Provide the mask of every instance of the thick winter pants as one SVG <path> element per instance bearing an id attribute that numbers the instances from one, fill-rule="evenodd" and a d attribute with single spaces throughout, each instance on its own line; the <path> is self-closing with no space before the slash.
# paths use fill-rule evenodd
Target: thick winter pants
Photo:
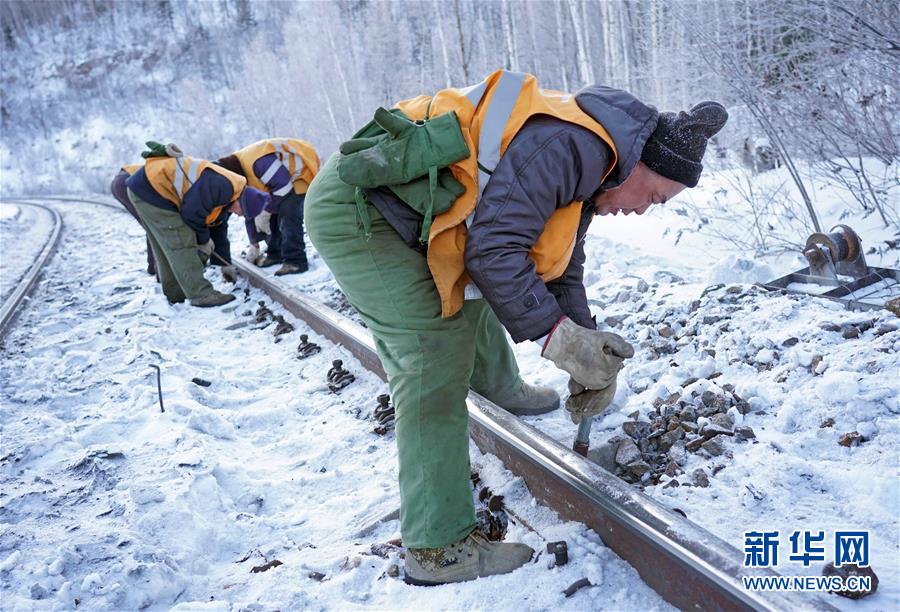
<path id="1" fill-rule="evenodd" d="M 395 410 L 401 504 L 401 529 L 404 545 L 413 548 L 443 547 L 465 537 L 476 526 L 470 483 L 468 416 L 465 401 L 470 386 L 487 397 L 500 398 L 516 392 L 522 383 L 514 355 L 499 322 L 484 300 L 467 301 L 461 312 L 449 318 L 442 318 L 440 300 L 425 258 L 405 245 L 397 233 L 373 207 L 368 207 L 371 223 L 371 238 L 367 240 L 359 223 L 353 188 L 339 180 L 334 155 L 315 178 L 306 197 L 306 221 L 310 239 L 326 262 L 344 293 L 372 331 L 378 352 L 388 378 Z"/>
<path id="2" fill-rule="evenodd" d="M 285 197 L 279 205 L 277 214 L 271 218 L 271 236 L 267 243 L 267 256 L 289 263 L 303 267 L 307 265 L 307 257 L 305 252 L 304 229 L 304 203 L 305 195 L 292 194 Z"/>
<path id="3" fill-rule="evenodd" d="M 128 189 L 128 196 L 138 213 L 147 233 L 156 261 L 157 272 L 165 295 L 171 303 L 200 298 L 212 293 L 214 289 L 210 282 L 203 276 L 204 268 L 197 251 L 196 233 L 185 224 L 178 212 L 166 210 L 145 202 Z"/>
<path id="4" fill-rule="evenodd" d="M 128 197 L 126 182 L 129 176 L 124 170 L 120 170 L 111 183 L 111 193 L 120 204 L 141 224 L 140 217 Z M 155 274 L 155 263 L 149 238 L 149 236 L 146 241 L 147 273 L 152 275 Z"/>

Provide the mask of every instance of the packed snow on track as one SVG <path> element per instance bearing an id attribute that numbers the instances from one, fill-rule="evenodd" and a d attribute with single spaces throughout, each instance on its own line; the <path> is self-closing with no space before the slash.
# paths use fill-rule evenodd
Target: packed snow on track
<path id="1" fill-rule="evenodd" d="M 548 553 L 512 574 L 434 588 L 407 587 L 397 575 L 402 549 L 389 543 L 399 537 L 398 520 L 383 520 L 398 508 L 396 453 L 392 434 L 377 436 L 370 416 L 387 386 L 341 349 L 334 348 L 257 291 L 238 287 L 239 300 L 218 310 L 168 304 L 152 278 L 144 273 L 142 229 L 123 213 L 97 205 L 56 203 L 64 218 L 63 240 L 42 282 L 3 344 L 0 378 L 0 595 L 5 609 L 328 609 L 369 608 L 412 609 L 671 609 L 584 525 L 564 522 L 530 496 L 524 485 L 495 459 L 473 450 L 473 465 L 483 480 L 531 529 L 512 523 L 507 538 L 543 551 L 547 541 L 567 540 L 570 564 L 550 569 Z M 253 313 L 262 299 L 297 328 L 276 343 L 272 324 L 256 324 Z M 358 379 L 338 394 L 328 391 L 324 376 L 337 357 Z M 305 361 L 295 359 L 301 332 L 324 349 Z M 562 590 L 586 576 L 594 585 L 566 599 Z M 153 364 L 161 369 L 162 413 Z M 209 272 L 218 289 L 230 290 L 214 270 Z M 310 278 L 326 274 L 319 259 Z"/>
<path id="2" fill-rule="evenodd" d="M 46 211 L 34 206 L 0 203 L 0 304 L 10 295 L 20 280 L 27 272 L 45 245 L 51 234 L 53 227 L 53 217 Z"/>

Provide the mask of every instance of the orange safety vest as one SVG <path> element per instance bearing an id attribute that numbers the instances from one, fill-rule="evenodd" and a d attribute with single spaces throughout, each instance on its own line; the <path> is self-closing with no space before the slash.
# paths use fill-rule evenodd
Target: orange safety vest
<path id="1" fill-rule="evenodd" d="M 160 196 L 173 203 L 177 209 L 181 209 L 183 198 L 192 187 L 202 172 L 208 170 L 216 172 L 228 179 L 233 186 L 233 195 L 229 202 L 217 203 L 205 220 L 207 225 L 213 225 L 220 216 L 223 210 L 237 200 L 247 184 L 247 180 L 243 177 L 214 164 L 209 161 L 186 156 L 180 158 L 168 157 L 154 157 L 148 158 L 145 164 L 145 172 L 149 183 Z"/>
<path id="2" fill-rule="evenodd" d="M 612 149 L 612 158 L 602 180 L 617 164 L 617 152 L 611 137 L 603 126 L 579 107 L 571 94 L 539 88 L 536 78 L 529 74 L 498 70 L 476 85 L 463 89 L 452 88 L 441 90 L 432 97 L 422 95 L 395 105 L 411 120 L 420 120 L 456 110 L 463 136 L 469 148 L 470 156 L 450 166 L 452 173 L 466 190 L 447 211 L 434 218 L 429 235 L 427 260 L 442 302 L 442 317 L 450 317 L 461 309 L 470 279 L 465 269 L 464 255 L 467 232 L 466 220 L 473 214 L 482 193 L 506 148 L 529 118 L 536 115 L 546 115 L 590 129 Z M 581 202 L 573 202 L 567 206 L 557 209 L 548 220 L 542 233 L 529 253 L 542 280 L 548 282 L 559 277 L 565 272 L 575 246 L 581 210 Z"/>
<path id="3" fill-rule="evenodd" d="M 290 192 L 290 187 L 286 186 L 276 191 L 271 191 L 265 184 L 280 167 L 284 166 L 291 175 L 294 194 L 305 194 L 309 186 L 319 169 L 320 161 L 317 153 L 309 142 L 291 138 L 270 138 L 251 144 L 234 153 L 241 165 L 250 186 L 262 191 L 269 192 L 276 196 L 283 196 Z M 277 159 L 265 172 L 261 180 L 256 177 L 253 167 L 258 158 L 275 152 Z"/>
<path id="4" fill-rule="evenodd" d="M 125 172 L 130 176 L 134 174 L 139 169 L 145 165 L 141 163 L 136 164 L 129 164 L 121 166 L 121 170 Z"/>

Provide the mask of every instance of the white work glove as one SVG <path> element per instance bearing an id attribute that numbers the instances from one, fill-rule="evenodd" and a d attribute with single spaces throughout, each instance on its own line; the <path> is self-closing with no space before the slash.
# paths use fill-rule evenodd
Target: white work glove
<path id="1" fill-rule="evenodd" d="M 244 259 L 254 265 L 257 265 L 259 259 L 261 255 L 260 248 L 258 244 L 251 243 L 244 255 Z"/>
<path id="2" fill-rule="evenodd" d="M 237 273 L 236 268 L 232 265 L 231 265 L 221 267 L 221 270 L 223 278 L 226 282 L 233 283 L 237 283 Z"/>
<path id="3" fill-rule="evenodd" d="M 573 423 L 578 424 L 585 418 L 590 418 L 603 412 L 612 402 L 616 392 L 617 383 L 615 378 L 608 387 L 597 390 L 589 390 L 570 378 L 568 385 L 570 395 L 566 402 L 565 407 L 568 412 Z"/>
<path id="4" fill-rule="evenodd" d="M 614 385 L 618 372 L 623 368 L 623 359 L 634 356 L 634 349 L 625 339 L 615 333 L 603 332 L 582 327 L 567 317 L 558 323 L 546 341 L 542 356 L 553 362 L 561 369 L 569 373 L 574 381 L 588 390 L 604 390 Z"/>
<path id="5" fill-rule="evenodd" d="M 254 219 L 254 224 L 257 230 L 262 233 L 267 235 L 271 235 L 270 221 L 273 214 L 263 209 Z"/>
<path id="6" fill-rule="evenodd" d="M 201 260 L 205 266 L 208 262 L 214 250 L 215 245 L 212 239 L 209 239 L 208 241 L 198 246 L 197 248 L 199 252 Z"/>

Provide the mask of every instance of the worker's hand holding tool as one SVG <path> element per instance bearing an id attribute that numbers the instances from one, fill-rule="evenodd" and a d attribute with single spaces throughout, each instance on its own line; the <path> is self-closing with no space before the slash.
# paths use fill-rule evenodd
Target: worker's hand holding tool
<path id="1" fill-rule="evenodd" d="M 209 241 L 197 246 L 200 256 L 200 258 L 204 265 L 207 264 L 214 250 L 215 245 L 212 239 L 207 240 Z"/>
<path id="2" fill-rule="evenodd" d="M 573 423 L 578 424 L 585 418 L 589 419 L 596 415 L 601 413 L 612 403 L 616 390 L 616 379 L 608 387 L 597 390 L 589 390 L 570 378 L 568 385 L 570 395 L 565 404 L 566 409 L 569 413 Z"/>
<path id="3" fill-rule="evenodd" d="M 623 368 L 623 359 L 634 356 L 634 350 L 630 343 L 617 334 L 589 329 L 580 326 L 568 318 L 563 318 L 556 326 L 546 341 L 542 355 L 563 370 L 569 373 L 574 381 L 588 390 L 604 390 L 614 384 L 618 373 Z"/>
<path id="4" fill-rule="evenodd" d="M 584 328 L 568 318 L 563 318 L 552 331 L 545 344 L 543 356 L 571 375 L 569 386 L 570 396 L 565 405 L 574 423 L 578 424 L 584 419 L 600 413 L 610 405 L 615 395 L 617 374 L 623 368 L 623 359 L 634 356 L 634 349 L 626 340 L 617 334 Z"/>

